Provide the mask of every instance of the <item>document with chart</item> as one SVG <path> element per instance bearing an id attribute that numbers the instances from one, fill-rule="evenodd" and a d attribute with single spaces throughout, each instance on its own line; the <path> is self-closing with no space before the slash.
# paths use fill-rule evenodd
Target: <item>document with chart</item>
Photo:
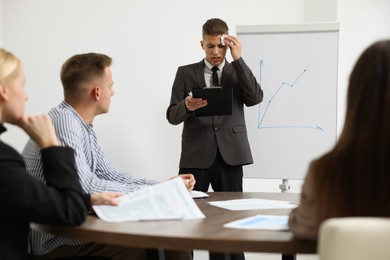
<path id="1" fill-rule="evenodd" d="M 224 225 L 224 227 L 230 228 L 243 229 L 252 229 L 275 230 L 288 230 L 288 216 L 266 215 L 257 215 L 250 217 L 231 222 Z"/>
<path id="2" fill-rule="evenodd" d="M 111 222 L 144 221 L 151 220 L 193 219 L 206 218 L 194 201 L 190 193 L 186 188 L 182 179 L 178 177 L 162 183 L 122 196 L 118 198 L 119 204 L 118 206 L 109 206 L 105 205 L 93 206 L 93 208 L 99 218 L 106 221 Z"/>

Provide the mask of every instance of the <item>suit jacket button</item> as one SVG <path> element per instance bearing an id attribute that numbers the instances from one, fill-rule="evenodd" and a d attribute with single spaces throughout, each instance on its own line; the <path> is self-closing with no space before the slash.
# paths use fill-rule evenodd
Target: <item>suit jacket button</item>
<path id="1" fill-rule="evenodd" d="M 218 131 L 218 128 L 216 127 L 213 129 L 216 131 Z"/>

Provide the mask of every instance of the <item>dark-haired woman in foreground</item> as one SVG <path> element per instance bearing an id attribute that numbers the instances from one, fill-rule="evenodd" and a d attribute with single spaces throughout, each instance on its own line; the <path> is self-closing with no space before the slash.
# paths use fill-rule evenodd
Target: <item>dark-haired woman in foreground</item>
<path id="1" fill-rule="evenodd" d="M 326 219 L 334 217 L 361 216 L 390 216 L 390 190 L 388 186 L 390 182 L 390 40 L 383 40 L 375 43 L 368 47 L 359 58 L 350 76 L 347 98 L 347 108 L 344 128 L 334 148 L 324 155 L 311 163 L 308 173 L 303 184 L 300 205 L 290 213 L 289 228 L 297 238 L 316 240 L 320 224 Z"/>

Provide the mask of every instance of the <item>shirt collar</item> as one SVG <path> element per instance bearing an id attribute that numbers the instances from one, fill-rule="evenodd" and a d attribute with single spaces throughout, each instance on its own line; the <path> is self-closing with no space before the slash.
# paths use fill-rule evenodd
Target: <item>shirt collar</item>
<path id="1" fill-rule="evenodd" d="M 89 128 L 93 128 L 93 123 L 89 124 L 86 123 L 74 108 L 68 103 L 64 100 L 63 100 L 60 105 L 60 107 L 62 107 L 71 111 L 72 111 L 73 114 L 81 121 L 83 125 L 87 127 L 89 130 Z"/>
<path id="2" fill-rule="evenodd" d="M 205 59 L 204 60 L 206 67 L 210 69 L 211 72 L 212 67 L 214 67 L 212 64 Z M 218 67 L 221 72 L 225 64 L 225 60 L 223 60 L 223 61 Z"/>

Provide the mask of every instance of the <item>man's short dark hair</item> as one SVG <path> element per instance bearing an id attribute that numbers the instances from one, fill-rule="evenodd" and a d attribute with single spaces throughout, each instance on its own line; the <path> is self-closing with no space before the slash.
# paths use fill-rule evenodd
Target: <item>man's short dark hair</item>
<path id="1" fill-rule="evenodd" d="M 216 36 L 226 34 L 228 34 L 228 27 L 226 23 L 222 20 L 218 18 L 212 18 L 208 20 L 207 20 L 205 24 L 203 25 L 202 30 L 202 35 L 203 37 L 207 35 L 212 36 Z"/>

